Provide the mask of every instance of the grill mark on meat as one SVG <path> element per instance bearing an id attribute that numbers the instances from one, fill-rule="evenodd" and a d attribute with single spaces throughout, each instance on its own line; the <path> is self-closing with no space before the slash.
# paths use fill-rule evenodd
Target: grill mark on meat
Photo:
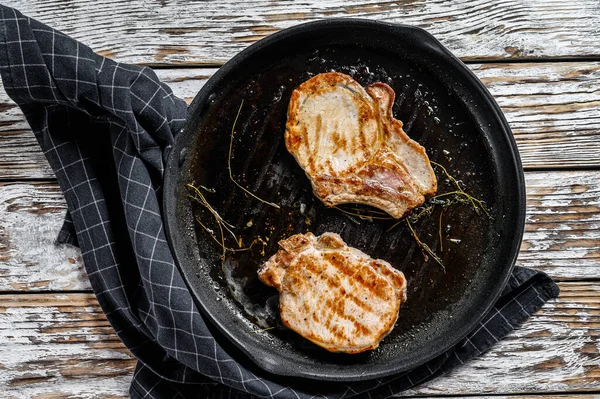
<path id="1" fill-rule="evenodd" d="M 313 280 L 313 276 L 315 281 L 323 279 L 323 275 L 326 269 L 324 268 L 320 269 L 320 270 L 315 267 L 314 263 L 310 262 L 305 262 L 304 264 L 300 263 L 298 268 L 301 270 L 307 270 L 313 273 L 312 277 L 311 275 L 307 276 L 308 280 Z M 307 303 L 304 304 L 305 308 L 308 314 L 311 310 L 309 308 Z M 316 314 L 316 310 L 313 310 L 312 313 L 314 315 Z"/>
<path id="2" fill-rule="evenodd" d="M 352 322 L 354 329 L 354 334 L 359 333 L 363 336 L 371 333 L 370 329 L 359 321 L 353 316 L 344 312 L 345 308 L 345 303 L 342 298 L 338 297 L 335 301 L 328 299 L 325 303 L 325 308 L 332 311 L 334 315 L 335 315 L 341 319 L 346 320 Z M 333 335 L 339 338 L 348 338 L 348 335 Z M 331 314 L 328 320 L 331 320 Z"/>
<path id="3" fill-rule="evenodd" d="M 373 312 L 373 308 L 367 303 L 355 295 L 346 291 L 339 280 L 339 279 L 329 278 L 325 281 L 329 289 L 334 290 L 340 288 L 340 294 L 351 300 L 355 305 L 359 307 L 366 312 Z M 318 269 L 313 262 L 307 261 L 298 264 L 298 267 L 303 269 L 303 270 L 311 272 L 313 276 L 307 276 L 308 279 L 317 278 L 322 278 L 326 268 Z"/>
<path id="4" fill-rule="evenodd" d="M 321 115 L 317 115 L 316 120 L 316 131 L 319 132 L 321 131 L 322 125 L 322 117 Z"/>
<path id="5" fill-rule="evenodd" d="M 353 277 L 358 274 L 355 278 L 358 283 L 365 288 L 369 290 L 369 292 L 375 296 L 380 299 L 387 299 L 386 295 L 376 288 L 374 283 L 367 282 L 364 278 L 363 275 L 356 272 L 352 273 L 352 271 L 345 261 L 341 260 L 338 255 L 331 255 L 327 254 L 326 258 L 330 263 L 335 268 L 346 276 Z"/>
<path id="6" fill-rule="evenodd" d="M 370 121 L 374 117 L 373 109 L 365 104 L 364 102 L 360 102 L 359 105 L 360 112 L 359 113 L 359 126 L 363 126 Z M 365 154 L 365 158 L 368 159 L 370 158 L 370 154 L 368 150 L 369 148 L 369 143 L 367 143 L 366 135 L 360 133 L 358 136 L 359 141 L 358 145 L 360 145 L 361 149 L 366 152 Z"/>
<path id="7" fill-rule="evenodd" d="M 335 154 L 343 150 L 346 150 L 347 146 L 346 140 L 345 136 L 337 131 L 335 131 L 331 133 L 330 138 L 331 142 L 335 145 L 333 152 Z M 329 169 L 334 173 L 336 172 L 333 169 Z M 320 120 L 320 116 L 319 114 L 319 118 Z"/>
<path id="8" fill-rule="evenodd" d="M 363 310 L 367 312 L 373 312 L 373 308 L 365 302 L 363 301 L 358 297 L 353 294 L 347 292 L 346 297 L 353 301 L 353 303 L 359 307 Z"/>

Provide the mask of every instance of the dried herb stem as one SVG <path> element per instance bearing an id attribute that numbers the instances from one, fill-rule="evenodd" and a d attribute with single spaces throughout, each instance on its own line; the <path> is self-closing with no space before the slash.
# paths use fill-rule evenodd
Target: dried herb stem
<path id="1" fill-rule="evenodd" d="M 416 233 L 411 224 L 408 218 L 406 218 L 405 221 L 409 228 L 413 237 L 419 246 L 424 256 L 425 260 L 427 260 L 426 254 L 430 256 L 441 266 L 444 273 L 446 273 L 445 267 L 441 259 L 436 255 L 434 251 L 432 251 L 428 245 L 422 242 Z"/>
<path id="2" fill-rule="evenodd" d="M 430 204 L 427 204 L 429 205 L 423 207 L 416 215 L 412 215 L 408 217 L 414 221 L 420 220 L 419 219 L 424 215 L 429 215 L 432 213 L 434 206 Z"/>
<path id="3" fill-rule="evenodd" d="M 475 211 L 479 213 L 479 209 L 483 210 L 489 218 L 489 212 L 483 202 L 465 192 L 460 183 L 457 179 L 450 175 L 446 168 L 442 165 L 436 162 L 430 161 L 430 163 L 442 169 L 447 178 L 455 185 L 458 191 L 456 191 L 449 193 L 445 193 L 431 198 L 438 198 L 445 195 L 454 194 L 461 195 L 467 198 L 472 205 Z"/>
<path id="4" fill-rule="evenodd" d="M 444 249 L 443 244 L 443 220 L 444 212 L 451 206 L 457 203 L 469 203 L 478 215 L 482 211 L 490 218 L 489 211 L 483 202 L 466 192 L 463 188 L 460 181 L 450 175 L 445 167 L 431 160 L 431 164 L 440 168 L 448 179 L 456 188 L 454 191 L 439 194 L 432 197 L 424 204 L 418 208 L 410 215 L 398 221 L 389 227 L 385 232 L 389 232 L 395 228 L 405 220 L 415 240 L 420 247 L 423 253 L 429 255 L 442 267 L 445 273 L 445 268 L 440 258 L 424 243 L 419 238 L 416 234 L 410 222 L 414 223 L 421 219 L 422 216 L 431 215 L 436 205 L 442 206 L 438 220 L 438 226 L 439 248 L 442 253 Z M 447 200 L 446 197 L 452 197 Z"/>
<path id="5" fill-rule="evenodd" d="M 385 215 L 383 216 L 389 215 L 385 212 L 380 210 L 374 209 L 362 209 L 355 207 L 351 207 L 353 208 L 348 208 L 352 211 L 359 213 L 365 211 L 370 214 L 377 215 Z"/>
<path id="6" fill-rule="evenodd" d="M 222 249 L 222 253 L 220 257 L 222 262 L 221 267 L 224 267 L 227 252 L 240 252 L 247 251 L 253 248 L 255 244 L 260 243 L 263 245 L 263 250 L 266 243 L 260 236 L 253 240 L 251 244 L 246 247 L 242 247 L 242 239 L 237 237 L 233 231 L 235 227 L 223 219 L 215 209 L 210 204 L 205 197 L 200 189 L 190 184 L 185 185 L 195 195 L 188 195 L 191 199 L 197 202 L 205 208 L 214 218 L 219 230 L 219 236 L 202 222 L 199 217 L 194 217 L 197 222 L 211 237 Z M 235 241 L 238 247 L 239 248 L 232 248 L 227 246 L 225 242 L 225 230 L 229 233 Z M 212 191 L 202 186 L 199 187 L 210 192 Z"/>
<path id="7" fill-rule="evenodd" d="M 362 224 L 361 223 L 359 220 L 352 216 L 348 214 L 344 213 L 344 216 L 348 218 L 349 220 L 358 225 Z"/>
<path id="8" fill-rule="evenodd" d="M 205 226 L 197 216 L 196 218 L 195 218 L 197 222 L 213 239 L 217 244 L 223 248 L 223 250 L 226 250 L 226 248 L 224 244 L 224 240 L 219 240 L 215 235 L 213 230 Z"/>
<path id="9" fill-rule="evenodd" d="M 234 131 L 242 109 L 245 100 L 242 100 L 236 116 L 231 130 L 230 139 L 229 153 L 228 160 L 228 168 L 229 176 L 232 182 L 249 195 L 258 200 L 262 202 L 275 208 L 280 209 L 280 206 L 276 204 L 262 199 L 244 187 L 234 179 L 231 166 L 231 161 L 233 146 L 233 141 Z"/>
<path id="10" fill-rule="evenodd" d="M 398 221 L 391 226 L 385 231 L 388 232 L 389 232 L 399 225 L 399 224 L 403 222 L 402 218 L 401 220 Z"/>
<path id="11" fill-rule="evenodd" d="M 349 211 L 337 206 L 332 207 L 348 215 L 360 218 L 360 219 L 369 221 L 376 220 L 393 220 L 393 218 L 391 217 L 387 217 L 368 215 L 363 214 Z"/>
<path id="12" fill-rule="evenodd" d="M 198 188 L 190 184 L 187 184 L 186 187 L 194 192 L 194 195 L 189 197 L 198 202 L 206 208 L 213 216 L 219 225 L 220 225 L 228 232 L 239 245 L 239 241 L 235 234 L 231 229 L 235 228 L 235 227 L 223 219 L 213 207 L 211 206 L 202 193 Z"/>
<path id="13" fill-rule="evenodd" d="M 219 241 L 219 240 L 214 233 L 214 231 L 203 224 L 201 220 L 197 216 L 196 218 L 195 218 L 197 222 L 213 239 L 218 245 L 222 247 L 224 251 L 235 252 L 244 252 L 252 249 L 258 242 L 266 246 L 266 242 L 260 236 L 252 241 L 250 245 L 246 247 L 241 247 L 241 238 L 237 243 L 239 248 L 232 248 L 225 245 L 224 241 Z M 224 252 L 223 256 L 226 254 Z"/>
<path id="14" fill-rule="evenodd" d="M 218 223 L 219 231 L 220 229 L 221 243 L 222 249 L 221 262 L 222 260 L 221 266 L 223 270 L 224 266 L 224 265 L 226 257 L 227 248 L 225 245 L 223 229 L 223 225 L 222 223 Z"/>

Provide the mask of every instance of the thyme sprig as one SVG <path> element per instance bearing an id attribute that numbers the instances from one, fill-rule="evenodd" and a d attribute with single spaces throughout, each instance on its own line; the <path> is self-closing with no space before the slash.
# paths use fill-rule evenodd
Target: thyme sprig
<path id="1" fill-rule="evenodd" d="M 436 162 L 430 161 L 432 165 L 436 166 L 442 169 L 447 178 L 456 186 L 457 190 L 449 193 L 445 193 L 432 197 L 432 199 L 438 198 L 449 195 L 454 194 L 466 198 L 472 205 L 477 214 L 481 209 L 488 217 L 490 216 L 489 212 L 487 208 L 483 202 L 464 191 L 461 184 L 458 180 L 448 173 L 447 169 L 442 165 Z"/>
<path id="2" fill-rule="evenodd" d="M 380 216 L 382 215 L 386 215 L 386 213 L 380 211 L 372 210 L 366 210 L 355 208 L 350 208 L 354 211 L 347 210 L 338 206 L 334 206 L 332 207 L 348 215 L 359 218 L 359 219 L 368 221 L 379 220 L 393 220 L 392 216 Z"/>
<path id="3" fill-rule="evenodd" d="M 445 274 L 446 270 L 442 260 L 440 258 L 426 243 L 422 242 L 418 236 L 413 228 L 409 218 L 404 219 L 404 220 L 409 228 L 410 232 L 420 248 L 426 261 L 428 260 L 427 255 L 431 256 L 434 261 L 439 264 Z"/>
<path id="4" fill-rule="evenodd" d="M 413 210 L 411 214 L 399 220 L 390 226 L 385 232 L 389 232 L 405 221 L 413 237 L 424 255 L 425 261 L 430 257 L 440 265 L 445 272 L 445 267 L 441 259 L 427 244 L 420 240 L 413 227 L 413 224 L 418 222 L 421 218 L 431 215 L 436 207 L 441 207 L 438 223 L 439 251 L 443 253 L 443 219 L 445 211 L 452 206 L 458 203 L 468 204 L 471 205 L 475 212 L 479 215 L 483 212 L 489 218 L 491 218 L 489 211 L 484 202 L 478 199 L 464 190 L 462 182 L 458 180 L 450 174 L 444 166 L 435 162 L 431 161 L 431 164 L 441 169 L 448 180 L 455 188 L 455 190 L 439 194 L 430 198 L 422 205 Z"/>
<path id="5" fill-rule="evenodd" d="M 214 230 L 210 229 L 201 221 L 199 217 L 195 217 L 196 222 L 201 226 L 222 249 L 221 259 L 224 263 L 227 252 L 242 252 L 251 250 L 256 244 L 262 244 L 264 250 L 264 246 L 267 245 L 266 241 L 259 236 L 252 241 L 249 246 L 243 247 L 242 237 L 238 238 L 234 231 L 237 228 L 221 217 L 208 201 L 201 190 L 202 189 L 208 192 L 213 192 L 215 191 L 202 186 L 197 187 L 191 184 L 186 184 L 186 188 L 192 193 L 188 197 L 203 206 L 213 217 L 219 229 L 219 236 L 216 235 Z M 225 236 L 225 232 L 229 233 L 237 245 L 237 248 L 233 248 L 226 245 Z"/>

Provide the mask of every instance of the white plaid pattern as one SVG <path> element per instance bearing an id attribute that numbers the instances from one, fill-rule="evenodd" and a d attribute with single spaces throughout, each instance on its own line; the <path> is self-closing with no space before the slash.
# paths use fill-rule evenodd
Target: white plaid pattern
<path id="1" fill-rule="evenodd" d="M 21 106 L 64 192 L 69 210 L 59 241 L 79 244 L 92 286 L 100 304 L 118 335 L 139 360 L 130 392 L 136 398 L 212 397 L 217 398 L 310 398 L 389 397 L 441 374 L 483 352 L 526 319 L 548 299 L 557 296 L 559 290 L 546 275 L 521 268 L 516 269 L 501 299 L 478 327 L 455 348 L 421 367 L 397 376 L 349 384 L 337 383 L 297 383 L 268 375 L 253 366 L 235 359 L 213 337 L 197 309 L 176 267 L 164 234 L 160 202 L 164 153 L 173 141 L 173 134 L 182 128 L 186 115 L 186 105 L 159 81 L 151 69 L 117 63 L 95 54 L 87 47 L 54 30 L 7 7 L 0 6 L 0 70 L 7 93 Z"/>

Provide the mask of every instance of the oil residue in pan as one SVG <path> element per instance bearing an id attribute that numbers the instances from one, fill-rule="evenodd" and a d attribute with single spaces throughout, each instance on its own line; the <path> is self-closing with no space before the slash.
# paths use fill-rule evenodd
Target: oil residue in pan
<path id="1" fill-rule="evenodd" d="M 495 193 L 488 176 L 493 175 L 483 139 L 478 136 L 476 127 L 448 89 L 411 64 L 394 62 L 377 54 L 363 55 L 365 61 L 357 60 L 354 53 L 341 48 L 328 50 L 327 55 L 316 52 L 296 55 L 250 76 L 242 75 L 223 92 L 219 93 L 205 117 L 194 147 L 191 175 L 193 184 L 202 185 L 215 191 L 206 193 L 207 200 L 224 219 L 232 224 L 246 246 L 260 236 L 267 245 L 255 245 L 250 251 L 229 253 L 225 262 L 220 259 L 221 249 L 204 229 L 195 226 L 200 251 L 214 267 L 210 271 L 211 277 L 241 315 L 261 329 L 272 328 L 267 332 L 314 356 L 318 356 L 323 351 L 282 327 L 277 312 L 277 291 L 259 282 L 256 272 L 263 262 L 277 251 L 277 242 L 294 234 L 310 231 L 318 235 L 328 231 L 339 233 L 346 242 L 374 257 L 386 260 L 405 274 L 408 281 L 408 300 L 401 310 L 397 325 L 378 350 L 365 356 L 386 356 L 386 348 L 407 344 L 415 335 L 426 336 L 434 332 L 439 321 L 452 316 L 452 309 L 470 292 L 488 242 L 489 220 L 476 214 L 471 207 L 458 204 L 444 211 L 442 230 L 444 252 L 442 256 L 446 273 L 432 260 L 426 261 L 406 226 L 402 224 L 388 232 L 394 221 L 355 221 L 337 210 L 325 207 L 312 193 L 309 181 L 285 147 L 283 139 L 287 108 L 291 93 L 300 83 L 321 72 L 334 71 L 350 74 L 363 86 L 380 81 L 389 84 L 396 93 L 394 116 L 404 122 L 405 131 L 426 148 L 430 159 L 446 166 L 452 175 L 463 182 L 471 194 L 487 203 L 493 214 Z M 419 238 L 439 253 L 439 222 L 440 208 L 414 225 Z M 244 103 L 235 129 L 231 167 L 236 180 L 262 199 L 277 203 L 281 209 L 275 209 L 248 196 L 231 182 L 227 169 L 231 127 L 243 99 Z M 214 232 L 218 229 L 207 212 L 197 205 L 193 210 Z M 452 184 L 436 169 L 440 193 L 454 191 Z M 228 238 L 228 247 L 235 243 Z"/>

